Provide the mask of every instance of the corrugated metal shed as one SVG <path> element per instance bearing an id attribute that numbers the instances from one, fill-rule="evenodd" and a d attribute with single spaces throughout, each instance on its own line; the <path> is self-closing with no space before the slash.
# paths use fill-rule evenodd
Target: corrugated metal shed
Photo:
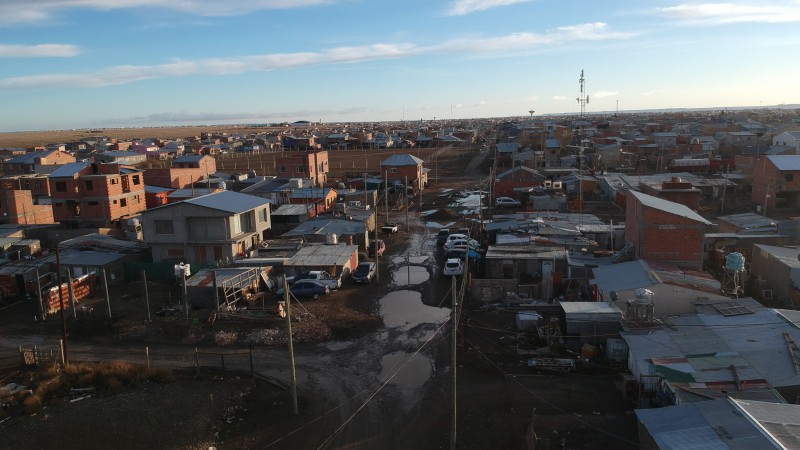
<path id="1" fill-rule="evenodd" d="M 712 223 L 710 222 L 686 206 L 682 204 L 677 203 L 662 199 L 642 193 L 634 191 L 630 191 L 630 194 L 636 198 L 644 205 L 648 207 L 660 210 L 665 212 L 709 225 Z"/>
<path id="2" fill-rule="evenodd" d="M 187 203 L 195 205 L 237 214 L 270 204 L 269 200 L 254 196 L 231 191 L 223 191 L 206 195 L 185 201 Z"/>
<path id="3" fill-rule="evenodd" d="M 332 245 L 322 244 L 320 245 L 310 245 L 300 248 L 292 257 L 287 260 L 285 265 L 290 266 L 314 267 L 331 266 L 341 266 L 347 263 L 350 258 L 358 251 L 358 245 L 352 245 L 340 244 Z"/>
<path id="4" fill-rule="evenodd" d="M 273 216 L 287 216 L 308 215 L 308 206 L 299 204 L 283 204 L 270 214 Z"/>
<path id="5" fill-rule="evenodd" d="M 767 157 L 771 163 L 775 165 L 778 170 L 785 171 L 800 171 L 800 155 L 773 155 Z"/>
<path id="6" fill-rule="evenodd" d="M 565 259 L 567 251 L 562 248 L 548 247 L 544 247 L 533 245 L 515 245 L 497 246 L 495 245 L 488 248 L 485 259 L 523 259 L 528 260 L 539 259 L 543 260 L 560 259 Z"/>

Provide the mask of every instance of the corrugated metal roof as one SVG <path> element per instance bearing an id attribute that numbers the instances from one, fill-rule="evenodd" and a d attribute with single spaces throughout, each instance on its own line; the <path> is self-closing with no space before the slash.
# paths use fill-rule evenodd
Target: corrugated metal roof
<path id="1" fill-rule="evenodd" d="M 614 304 L 602 302 L 561 302 L 560 305 L 569 319 L 570 314 L 610 314 L 618 316 L 622 314 L 621 310 Z"/>
<path id="2" fill-rule="evenodd" d="M 185 155 L 177 158 L 175 158 L 174 162 L 180 163 L 189 162 L 198 162 L 206 155 Z"/>
<path id="3" fill-rule="evenodd" d="M 786 265 L 792 268 L 800 268 L 800 260 L 797 259 L 800 257 L 800 251 L 796 248 L 792 248 L 759 244 L 754 244 L 754 246 L 761 249 L 782 262 Z"/>
<path id="4" fill-rule="evenodd" d="M 286 204 L 279 206 L 276 210 L 271 213 L 272 216 L 283 216 L 308 215 L 309 210 L 308 205 L 294 204 Z"/>
<path id="5" fill-rule="evenodd" d="M 256 196 L 230 191 L 222 191 L 183 201 L 186 203 L 209 208 L 238 214 L 269 204 L 268 200 Z"/>
<path id="6" fill-rule="evenodd" d="M 771 163 L 775 165 L 778 170 L 785 171 L 800 171 L 800 155 L 774 155 L 770 156 L 767 156 Z"/>
<path id="7" fill-rule="evenodd" d="M 35 164 L 35 158 L 46 157 L 55 152 L 57 150 L 45 150 L 43 151 L 37 151 L 31 152 L 21 155 L 14 157 L 6 161 L 6 163 L 11 164 Z"/>
<path id="8" fill-rule="evenodd" d="M 338 236 L 346 236 L 366 233 L 367 228 L 363 221 L 352 220 L 337 218 L 320 218 L 309 220 L 299 225 L 290 231 L 283 234 L 283 237 L 336 234 Z"/>
<path id="9" fill-rule="evenodd" d="M 64 164 L 49 174 L 49 178 L 68 177 L 73 177 L 78 172 L 89 166 L 91 164 L 88 162 L 76 162 L 72 163 Z"/>
<path id="10" fill-rule="evenodd" d="M 334 244 L 336 245 L 321 244 L 319 245 L 309 245 L 301 248 L 290 258 L 285 262 L 285 266 L 312 267 L 337 266 L 341 266 L 347 263 L 354 253 L 358 253 L 358 245 Z"/>
<path id="11" fill-rule="evenodd" d="M 406 154 L 395 154 L 380 163 L 380 166 L 415 166 L 423 164 L 423 160 L 420 159 L 412 155 Z"/>
<path id="12" fill-rule="evenodd" d="M 748 416 L 756 420 L 758 424 L 786 449 L 795 449 L 800 448 L 800 406 L 791 404 L 779 404 L 755 401 L 735 400 L 730 401 L 738 408 L 747 413 Z"/>
<path id="13" fill-rule="evenodd" d="M 567 251 L 563 248 L 545 247 L 534 245 L 507 245 L 503 246 L 491 245 L 487 250 L 486 259 L 542 259 L 548 260 L 553 259 L 565 259 Z"/>
<path id="14" fill-rule="evenodd" d="M 686 206 L 682 204 L 677 203 L 662 199 L 642 193 L 634 191 L 630 191 L 630 194 L 640 201 L 643 205 L 685 218 L 703 223 L 707 225 L 711 225 L 711 222 L 710 222 Z"/>
<path id="15" fill-rule="evenodd" d="M 651 286 L 660 282 L 654 272 L 652 272 L 646 262 L 642 260 L 636 260 L 592 269 L 595 282 L 599 288 L 605 293 L 609 293 L 613 291 L 624 291 Z"/>

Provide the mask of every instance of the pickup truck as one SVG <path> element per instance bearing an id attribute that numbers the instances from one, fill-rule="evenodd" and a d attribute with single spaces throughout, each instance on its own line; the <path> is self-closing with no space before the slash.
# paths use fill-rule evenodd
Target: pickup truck
<path id="1" fill-rule="evenodd" d="M 396 223 L 392 222 L 388 222 L 382 226 L 381 231 L 385 233 L 397 233 L 399 230 L 399 225 Z"/>

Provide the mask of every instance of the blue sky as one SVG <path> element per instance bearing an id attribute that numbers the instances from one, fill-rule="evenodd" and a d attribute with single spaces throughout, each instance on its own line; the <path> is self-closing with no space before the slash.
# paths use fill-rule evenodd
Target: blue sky
<path id="1" fill-rule="evenodd" d="M 585 70 L 588 112 L 667 108 L 753 106 L 800 102 L 800 30 L 800 0 L 711 3 L 682 1 L 512 0 L 171 0 L 1 0 L 0 5 L 0 131 L 137 126 L 273 122 L 303 120 L 331 122 L 435 119 L 517 116 L 578 112 L 579 76 Z"/>

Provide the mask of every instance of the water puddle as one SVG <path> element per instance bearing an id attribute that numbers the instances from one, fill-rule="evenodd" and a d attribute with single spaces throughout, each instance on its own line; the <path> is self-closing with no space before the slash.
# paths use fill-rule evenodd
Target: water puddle
<path id="1" fill-rule="evenodd" d="M 384 355 L 381 359 L 381 372 L 378 377 L 381 382 L 386 382 L 406 388 L 419 388 L 430 378 L 433 372 L 433 367 L 431 359 L 425 355 L 402 352 L 397 352 Z"/>
<path id="2" fill-rule="evenodd" d="M 404 330 L 409 330 L 418 325 L 426 323 L 440 323 L 448 319 L 450 314 L 450 308 L 439 308 L 426 305 L 422 302 L 422 294 L 418 292 L 407 290 L 398 290 L 390 293 L 380 299 L 380 313 L 383 317 L 384 323 L 387 328 L 393 328 L 398 327 Z"/>
<path id="3" fill-rule="evenodd" d="M 328 342 L 323 345 L 330 351 L 334 352 L 346 349 L 355 343 L 351 341 L 331 341 L 333 342 Z"/>
<path id="4" fill-rule="evenodd" d="M 431 278 L 427 268 L 422 266 L 417 266 L 408 264 L 410 265 L 401 266 L 392 272 L 393 283 L 401 286 L 408 285 L 417 285 L 426 282 Z M 425 256 L 422 262 L 428 259 Z"/>
<path id="5" fill-rule="evenodd" d="M 457 200 L 449 206 L 456 208 L 460 207 L 465 208 L 477 208 L 482 206 L 482 201 L 483 195 L 471 194 Z"/>

